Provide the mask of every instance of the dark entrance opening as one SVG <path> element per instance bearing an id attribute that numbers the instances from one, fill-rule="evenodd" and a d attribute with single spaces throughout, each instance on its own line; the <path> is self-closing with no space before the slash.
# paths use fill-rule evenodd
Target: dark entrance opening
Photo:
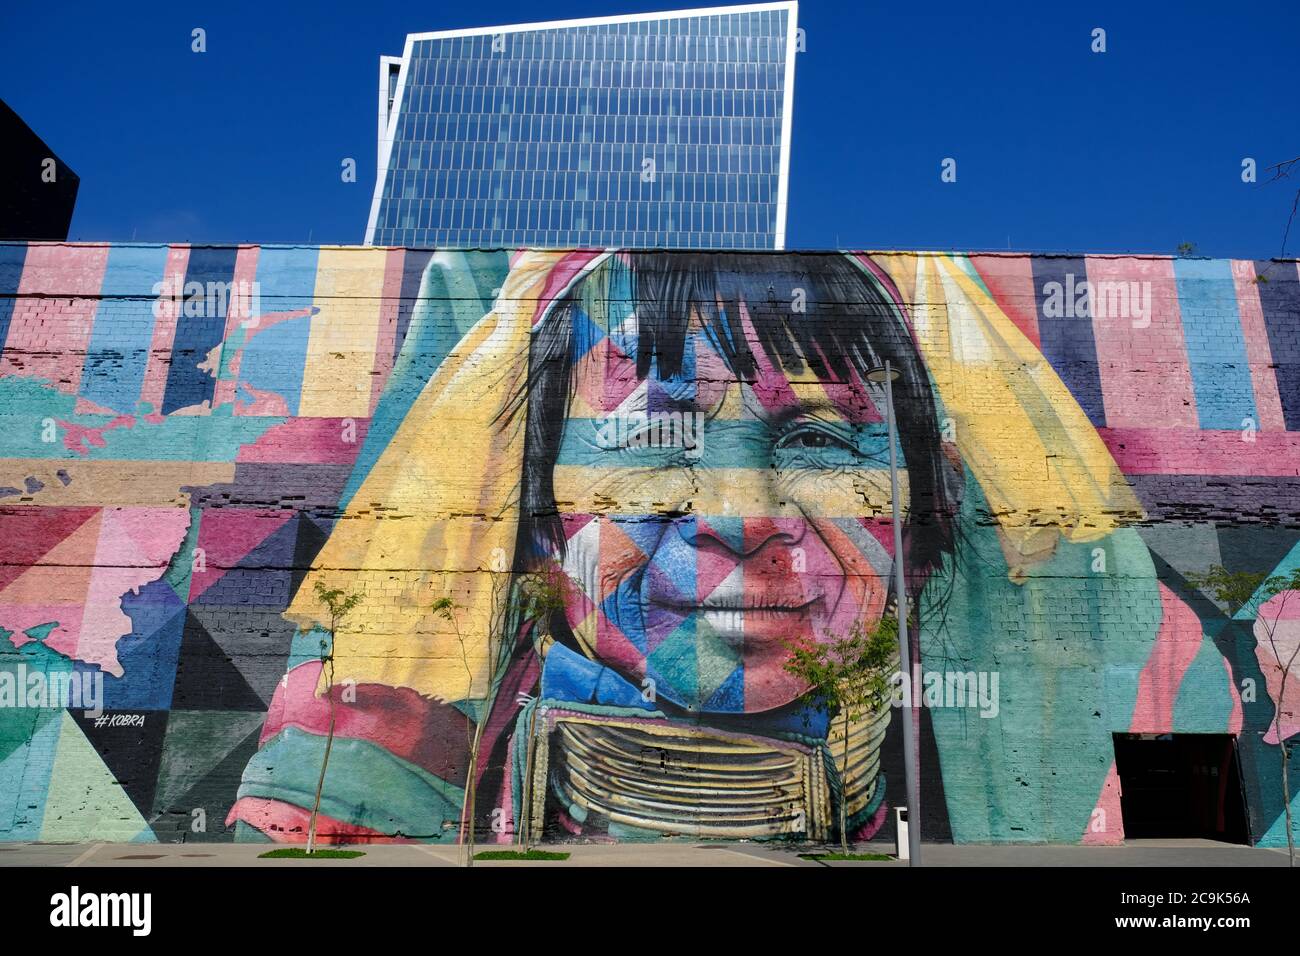
<path id="1" fill-rule="evenodd" d="M 1121 790 L 1121 803 L 1125 835 L 1129 838 L 1203 838 L 1235 843 L 1249 843 L 1249 834 L 1234 735 L 1218 734 L 1114 734 L 1114 745 Z"/>

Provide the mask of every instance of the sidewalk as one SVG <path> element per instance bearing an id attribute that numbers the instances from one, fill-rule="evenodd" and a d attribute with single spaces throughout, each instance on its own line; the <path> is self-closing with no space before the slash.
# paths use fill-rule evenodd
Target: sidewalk
<path id="1" fill-rule="evenodd" d="M 190 866 L 272 866 L 279 867 L 332 866 L 463 867 L 464 849 L 455 846 L 383 845 L 360 847 L 366 855 L 352 860 L 259 859 L 259 855 L 274 847 L 264 844 L 54 844 L 18 843 L 0 845 L 0 867 L 27 866 L 73 867 Z M 922 855 L 927 867 L 990 867 L 1013 866 L 1046 867 L 1190 867 L 1287 866 L 1287 851 L 1233 845 L 1201 840 L 1147 840 L 1114 847 L 973 845 L 926 844 Z M 816 862 L 799 855 L 819 851 L 816 847 L 743 843 L 657 843 L 604 845 L 590 844 L 545 845 L 542 849 L 569 852 L 568 861 L 476 861 L 474 866 L 591 867 L 645 866 L 654 867 L 786 867 L 795 866 L 906 867 L 905 862 Z M 855 852 L 892 853 L 893 845 L 857 845 Z M 478 850 L 511 849 L 492 844 L 478 846 Z"/>

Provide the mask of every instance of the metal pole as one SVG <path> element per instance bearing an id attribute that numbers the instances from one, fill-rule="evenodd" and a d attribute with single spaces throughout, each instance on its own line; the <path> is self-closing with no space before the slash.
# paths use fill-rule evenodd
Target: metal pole
<path id="1" fill-rule="evenodd" d="M 900 672 L 906 691 L 907 706 L 903 708 L 903 750 L 908 821 L 909 866 L 921 866 L 919 778 L 915 735 L 916 723 L 916 704 L 912 675 L 908 628 L 908 605 L 905 580 L 897 454 L 897 432 L 892 391 L 892 371 L 889 363 L 885 361 L 885 382 L 890 454 L 891 499 L 893 519 L 894 561 L 900 659 Z"/>

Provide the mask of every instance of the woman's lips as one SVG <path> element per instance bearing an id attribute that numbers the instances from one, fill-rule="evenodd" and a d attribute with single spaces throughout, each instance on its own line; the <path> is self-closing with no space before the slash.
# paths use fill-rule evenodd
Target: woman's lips
<path id="1" fill-rule="evenodd" d="M 712 631 L 725 642 L 737 646 L 747 642 L 781 641 L 806 632 L 814 613 L 823 602 L 822 596 L 796 601 L 768 598 L 756 595 L 739 604 L 726 600 L 687 604 L 676 601 L 661 601 L 651 597 L 650 602 L 654 607 L 683 618 L 693 615 L 707 624 Z"/>
<path id="2" fill-rule="evenodd" d="M 778 611 L 801 610 L 821 600 L 820 596 L 813 598 L 783 599 L 758 596 L 752 598 L 732 600 L 726 599 L 713 599 L 689 603 L 671 599 L 651 596 L 649 602 L 663 607 L 678 608 L 689 611 L 708 610 L 774 610 Z"/>

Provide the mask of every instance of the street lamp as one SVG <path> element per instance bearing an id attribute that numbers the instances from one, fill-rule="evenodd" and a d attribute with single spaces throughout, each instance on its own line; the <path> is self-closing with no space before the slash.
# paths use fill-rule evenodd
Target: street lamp
<path id="1" fill-rule="evenodd" d="M 907 597 L 905 586 L 897 454 L 897 430 L 891 385 L 901 373 L 886 360 L 883 366 L 873 367 L 866 373 L 868 381 L 885 385 L 890 453 L 891 498 L 893 521 L 895 583 L 901 677 L 905 687 L 907 704 L 904 708 L 903 751 L 907 800 L 909 866 L 921 865 L 919 806 L 920 807 L 916 731 L 916 703 L 912 679 L 908 629 Z"/>

